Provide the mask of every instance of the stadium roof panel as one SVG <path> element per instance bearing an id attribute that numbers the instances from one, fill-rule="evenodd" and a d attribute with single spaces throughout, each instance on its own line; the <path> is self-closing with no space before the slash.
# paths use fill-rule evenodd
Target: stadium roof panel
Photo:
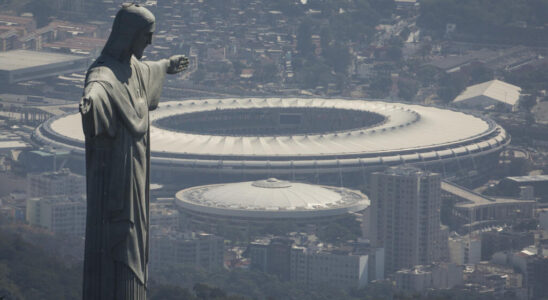
<path id="1" fill-rule="evenodd" d="M 482 168 L 493 160 L 478 159 L 495 155 L 510 142 L 510 137 L 504 129 L 491 120 L 452 110 L 426 106 L 376 101 L 337 99 L 305 98 L 227 98 L 165 102 L 150 114 L 151 124 L 151 163 L 163 171 L 198 174 L 219 178 L 209 174 L 228 174 L 242 176 L 242 179 L 271 177 L 296 178 L 287 176 L 315 176 L 326 174 L 372 171 L 381 167 L 403 164 L 417 164 L 422 167 L 448 163 L 446 176 L 450 176 L 452 171 L 450 163 L 456 160 L 467 160 L 472 158 L 474 168 Z M 384 121 L 367 127 L 357 128 L 353 125 L 349 129 L 336 132 L 328 131 L 317 134 L 303 134 L 265 136 L 269 131 L 259 131 L 260 136 L 243 136 L 200 133 L 183 132 L 159 127 L 159 120 L 167 121 L 168 116 L 183 122 L 195 117 L 201 120 L 202 115 L 190 113 L 207 111 L 212 112 L 204 121 L 208 124 L 219 117 L 216 112 L 221 110 L 223 118 L 229 116 L 220 126 L 233 123 L 229 111 L 236 111 L 238 116 L 246 116 L 241 112 L 247 108 L 283 111 L 290 107 L 332 109 L 363 110 L 384 116 Z M 54 148 L 71 150 L 73 154 L 83 156 L 84 150 L 84 140 L 80 114 L 70 114 L 48 120 L 36 129 L 32 138 L 38 143 Z M 309 110 L 306 114 L 315 115 L 315 111 Z M 459 167 L 459 173 L 468 170 Z M 259 126 L 248 122 L 246 126 Z M 196 128 L 202 128 L 200 123 L 196 123 Z"/>
<path id="2" fill-rule="evenodd" d="M 0 71 L 11 71 L 36 67 L 59 63 L 64 63 L 78 60 L 87 59 L 86 57 L 57 53 L 22 50 L 14 50 L 12 51 L 0 52 Z"/>
<path id="3" fill-rule="evenodd" d="M 493 130 L 494 126 L 484 119 L 460 112 L 426 106 L 370 101 L 334 99 L 285 99 L 274 98 L 266 100 L 253 98 L 251 104 L 248 100 L 224 99 L 220 103 L 216 101 L 185 101 L 182 106 L 175 102 L 167 102 L 151 113 L 152 127 L 151 125 L 152 151 L 169 153 L 220 156 L 320 156 L 373 153 L 419 149 L 426 147 L 441 146 L 462 143 Z M 348 130 L 343 132 L 308 135 L 276 136 L 234 136 L 199 134 L 177 132 L 155 126 L 155 120 L 179 114 L 186 114 L 194 112 L 241 108 L 303 107 L 315 107 L 364 110 L 380 114 L 386 117 L 387 121 L 377 126 L 365 129 Z M 74 113 L 51 122 L 51 129 L 62 136 L 78 141 L 83 142 L 84 138 L 82 133 L 80 116 Z"/>

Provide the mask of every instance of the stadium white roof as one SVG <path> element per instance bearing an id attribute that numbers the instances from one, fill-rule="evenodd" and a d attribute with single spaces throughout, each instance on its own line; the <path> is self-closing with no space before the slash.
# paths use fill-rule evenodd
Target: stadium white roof
<path id="1" fill-rule="evenodd" d="M 261 177 L 303 175 L 349 172 L 364 172 L 368 169 L 404 164 L 420 164 L 423 168 L 428 165 L 458 159 L 482 157 L 499 151 L 510 142 L 510 137 L 504 129 L 489 119 L 448 109 L 425 106 L 375 101 L 339 99 L 301 98 L 225 98 L 165 102 L 156 110 L 151 113 L 151 162 L 153 166 L 178 173 L 207 174 L 248 174 Z M 231 114 L 226 111 L 237 110 L 236 116 L 246 109 L 286 109 L 293 108 L 310 108 L 333 109 L 334 114 L 340 113 L 336 109 L 367 111 L 384 116 L 384 121 L 367 127 L 311 134 L 256 136 L 225 135 L 178 131 L 157 126 L 159 119 L 197 112 L 213 112 L 207 115 L 214 117 L 214 112 L 223 111 L 223 118 Z M 84 153 L 84 137 L 82 132 L 80 115 L 76 113 L 50 119 L 35 130 L 33 137 L 35 141 L 48 147 L 66 149 L 81 157 Z M 311 110 L 306 113 L 316 113 Z"/>
<path id="2" fill-rule="evenodd" d="M 425 147 L 449 145 L 453 143 L 464 142 L 490 130 L 490 124 L 481 118 L 460 112 L 425 106 L 371 101 L 332 99 L 282 99 L 278 98 L 258 99 L 237 99 L 232 98 L 191 101 L 167 102 L 151 113 L 151 142 L 152 152 L 222 156 L 317 156 L 371 153 L 418 149 Z M 381 114 L 387 118 L 386 122 L 374 127 L 312 135 L 274 136 L 229 136 L 198 134 L 172 131 L 154 126 L 154 120 L 180 114 L 221 109 L 248 108 L 273 108 L 275 107 L 315 107 L 363 110 Z M 82 132 L 80 114 L 71 114 L 51 122 L 51 130 L 62 136 L 83 143 L 84 137 Z"/>
<path id="3" fill-rule="evenodd" d="M 498 80 L 490 80 L 492 81 L 485 82 L 467 87 L 465 91 L 464 91 L 453 100 L 454 103 L 461 103 L 465 102 L 472 101 L 477 98 L 482 96 L 513 106 L 517 103 L 520 97 L 521 88 L 517 86 Z"/>
<path id="4" fill-rule="evenodd" d="M 11 50 L 13 51 L 0 52 L 0 70 L 11 71 L 36 67 L 60 63 L 65 63 L 80 60 L 84 60 L 88 59 L 85 57 L 73 55 L 57 53 L 23 50 Z"/>
<path id="5" fill-rule="evenodd" d="M 270 217 L 275 218 L 298 217 L 310 217 L 335 215 L 362 210 L 369 206 L 369 201 L 367 197 L 358 191 L 348 189 L 284 181 L 273 178 L 265 179 L 267 180 L 199 186 L 179 191 L 176 195 L 178 205 L 188 210 L 217 215 L 248 217 Z"/>

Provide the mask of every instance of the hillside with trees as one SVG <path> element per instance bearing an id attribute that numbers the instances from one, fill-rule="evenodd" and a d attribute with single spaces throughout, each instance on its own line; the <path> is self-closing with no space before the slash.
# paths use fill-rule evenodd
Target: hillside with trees
<path id="1" fill-rule="evenodd" d="M 456 24 L 454 39 L 471 42 L 510 44 L 517 44 L 533 46 L 548 46 L 548 29 L 544 26 L 548 18 L 548 0 L 423 0 L 421 4 L 421 12 L 417 24 L 430 32 L 435 36 L 440 37 L 444 35 L 447 24 Z"/>
<path id="2" fill-rule="evenodd" d="M 21 299 L 41 299 L 45 300 L 74 299 L 81 299 L 81 266 L 69 267 L 63 262 L 53 257 L 42 249 L 23 240 L 19 234 L 15 232 L 0 229 L 0 299 L 10 300 Z"/>

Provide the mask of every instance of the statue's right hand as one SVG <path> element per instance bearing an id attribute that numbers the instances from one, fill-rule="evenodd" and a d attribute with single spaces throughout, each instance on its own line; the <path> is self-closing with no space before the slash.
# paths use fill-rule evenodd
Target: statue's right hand
<path id="1" fill-rule="evenodd" d="M 189 62 L 188 58 L 186 56 L 182 55 L 174 55 L 169 58 L 169 65 L 167 71 L 168 74 L 175 74 L 183 71 L 188 68 Z"/>

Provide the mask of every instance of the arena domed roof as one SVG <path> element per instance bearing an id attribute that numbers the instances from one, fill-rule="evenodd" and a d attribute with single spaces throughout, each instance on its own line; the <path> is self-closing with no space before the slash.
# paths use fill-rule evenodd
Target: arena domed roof
<path id="1" fill-rule="evenodd" d="M 178 205 L 186 210 L 214 215 L 255 218 L 289 218 L 331 216 L 364 210 L 370 204 L 367 197 L 358 191 L 341 188 L 285 181 L 270 178 L 265 180 L 200 186 L 179 191 L 176 195 Z"/>

